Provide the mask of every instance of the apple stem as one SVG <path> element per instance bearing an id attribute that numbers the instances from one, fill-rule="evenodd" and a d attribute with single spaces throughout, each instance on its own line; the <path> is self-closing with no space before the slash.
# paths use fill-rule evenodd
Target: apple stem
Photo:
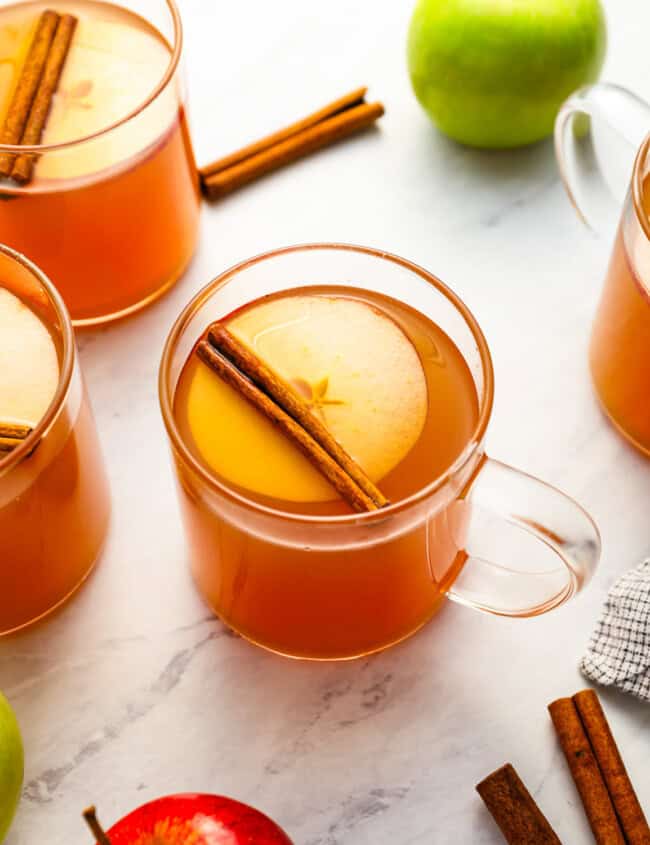
<path id="1" fill-rule="evenodd" d="M 111 845 L 109 838 L 101 826 L 97 818 L 95 806 L 89 806 L 83 813 L 83 817 L 97 841 L 98 845 Z"/>

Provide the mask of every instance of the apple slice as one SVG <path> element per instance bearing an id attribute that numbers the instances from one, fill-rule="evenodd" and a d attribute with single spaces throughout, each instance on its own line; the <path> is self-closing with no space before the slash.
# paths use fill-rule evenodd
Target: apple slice
<path id="1" fill-rule="evenodd" d="M 43 143 L 54 144 L 78 139 L 102 130 L 124 117 L 146 100 L 163 76 L 170 61 L 170 49 L 153 29 L 146 28 L 143 21 L 122 11 L 114 12 L 107 5 L 102 18 L 80 18 L 43 136 Z M 155 141 L 167 130 L 178 111 L 177 93 L 173 84 L 166 88 L 141 115 L 107 135 L 70 150 L 43 157 L 38 164 L 38 175 L 41 179 L 70 178 L 97 171 L 128 159 Z"/>
<path id="2" fill-rule="evenodd" d="M 0 288 L 0 421 L 32 425 L 37 424 L 49 406 L 56 391 L 59 379 L 59 367 L 57 354 L 53 339 L 43 323 L 21 300 L 4 288 Z"/>
<path id="3" fill-rule="evenodd" d="M 425 375 L 416 349 L 401 328 L 388 315 L 351 296 L 309 295 L 290 295 L 247 307 L 228 322 L 230 330 L 283 377 L 307 401 L 336 438 L 373 481 L 378 482 L 405 458 L 420 436 L 426 418 L 428 397 Z M 203 366 L 196 372 L 188 403 L 188 420 L 202 455 L 215 470 L 230 481 L 259 494 L 290 501 L 311 502 L 326 501 L 337 497 L 330 486 L 298 450 L 255 410 Z M 197 399 L 200 392 L 205 400 L 209 391 L 214 412 L 206 421 L 206 405 Z"/>

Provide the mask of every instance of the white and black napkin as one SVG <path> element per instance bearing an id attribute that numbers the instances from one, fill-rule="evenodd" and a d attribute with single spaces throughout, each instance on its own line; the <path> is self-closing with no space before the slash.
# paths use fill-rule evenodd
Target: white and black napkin
<path id="1" fill-rule="evenodd" d="M 581 671 L 587 678 L 604 686 L 615 687 L 632 694 L 645 701 L 650 702 L 650 558 L 618 579 L 609 591 L 602 614 L 592 635 L 587 652 L 580 664 Z"/>

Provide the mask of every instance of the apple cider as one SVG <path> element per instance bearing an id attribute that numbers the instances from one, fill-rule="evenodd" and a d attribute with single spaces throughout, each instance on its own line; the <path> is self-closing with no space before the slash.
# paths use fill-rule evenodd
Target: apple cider
<path id="1" fill-rule="evenodd" d="M 68 597 L 85 579 L 102 547 L 109 519 L 109 496 L 95 425 L 74 354 L 72 331 L 53 306 L 47 290 L 39 286 L 27 267 L 4 251 L 0 252 L 0 434 L 15 429 L 26 433 L 12 445 L 7 445 L 8 438 L 0 438 L 0 636 L 42 617 Z"/>
<path id="2" fill-rule="evenodd" d="M 212 507 L 200 493 L 192 470 L 177 460 L 183 516 L 190 539 L 193 575 L 208 603 L 228 625 L 248 639 L 280 653 L 322 659 L 357 656 L 379 650 L 413 633 L 431 617 L 464 561 L 464 536 L 468 511 L 458 500 L 404 529 L 390 533 L 388 517 L 369 527 L 362 542 L 347 543 L 343 524 L 355 519 L 351 508 L 293 442 L 200 359 L 193 350 L 180 373 L 173 400 L 173 414 L 181 438 L 205 471 L 240 499 L 256 503 L 263 513 L 241 522 Z M 368 290 L 332 285 L 283 291 L 252 302 L 222 320 L 230 332 L 286 382 L 389 500 L 391 510 L 443 475 L 461 455 L 476 428 L 479 411 L 477 391 L 470 369 L 455 343 L 436 323 L 404 303 Z M 264 524 L 265 513 L 287 521 L 285 541 L 269 535 Z M 314 521 L 306 540 L 292 537 L 292 522 L 307 516 Z M 331 531 L 335 541 L 322 545 L 321 531 Z"/>
<path id="3" fill-rule="evenodd" d="M 32 180 L 23 186 L 5 178 L 0 184 L 0 240 L 34 260 L 60 289 L 75 324 L 91 324 L 123 316 L 155 299 L 179 278 L 191 258 L 196 242 L 200 201 L 198 182 L 177 71 L 158 90 L 177 57 L 159 30 L 131 10 L 95 0 L 61 0 L 54 5 L 38 2 L 22 2 L 0 7 L 0 115 L 7 115 L 40 16 L 47 7 L 78 19 L 40 142 L 41 146 L 58 145 L 37 156 Z"/>
<path id="4" fill-rule="evenodd" d="M 618 232 L 592 334 L 590 353 L 591 370 L 596 389 L 606 413 L 623 434 L 639 449 L 650 455 L 650 256 L 645 235 L 638 230 L 638 224 L 629 225 L 625 217 Z M 650 204 L 646 192 L 644 213 L 650 217 Z"/>

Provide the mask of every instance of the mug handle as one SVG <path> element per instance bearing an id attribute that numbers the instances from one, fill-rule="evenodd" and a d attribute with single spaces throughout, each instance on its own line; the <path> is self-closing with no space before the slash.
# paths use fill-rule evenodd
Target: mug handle
<path id="1" fill-rule="evenodd" d="M 610 230 L 614 214 L 618 215 L 632 173 L 634 158 L 641 143 L 650 130 L 650 105 L 623 87 L 607 83 L 601 83 L 577 89 L 562 105 L 555 122 L 555 151 L 562 179 L 572 204 L 585 225 L 597 233 Z"/>
<path id="2" fill-rule="evenodd" d="M 598 563 L 601 549 L 600 535 L 594 522 L 582 507 L 567 495 L 540 480 L 500 462 L 485 457 L 458 504 L 463 512 L 454 524 L 463 524 L 463 533 L 467 535 L 464 545 L 467 557 L 462 569 L 446 592 L 448 599 L 477 610 L 508 617 L 530 617 L 545 613 L 565 603 L 588 583 Z"/>

